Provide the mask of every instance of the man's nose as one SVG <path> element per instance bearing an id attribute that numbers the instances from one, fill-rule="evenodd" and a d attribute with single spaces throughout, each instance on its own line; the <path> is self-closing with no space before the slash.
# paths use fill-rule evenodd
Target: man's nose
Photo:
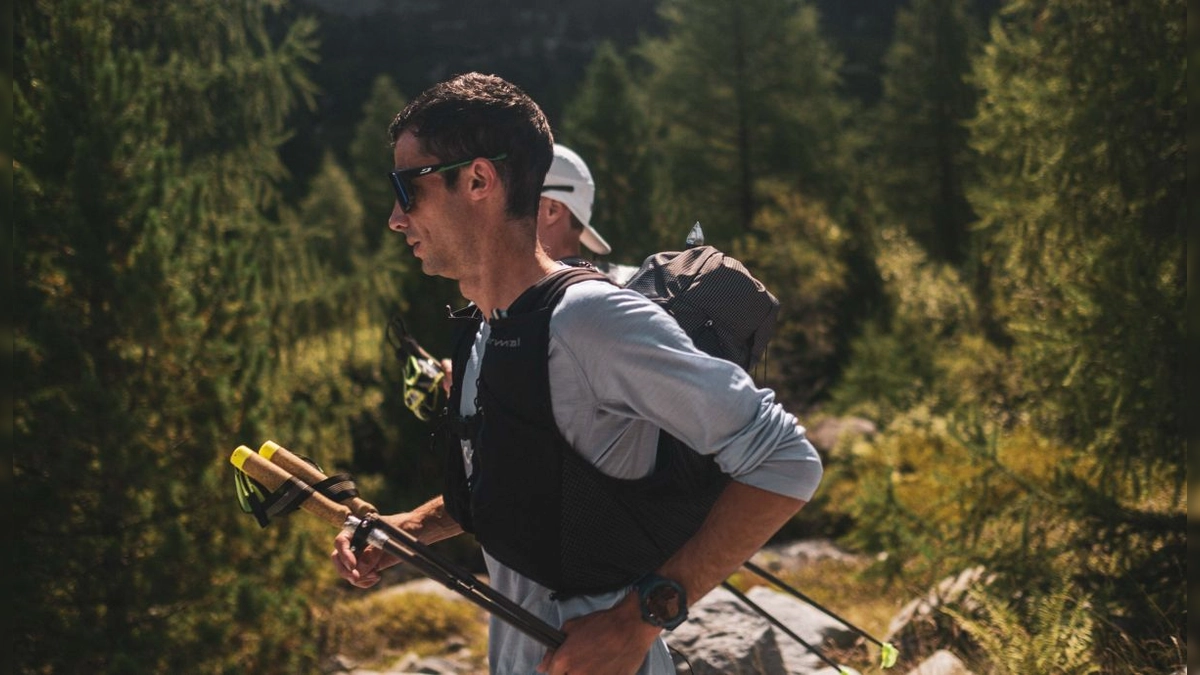
<path id="1" fill-rule="evenodd" d="M 389 229 L 396 232 L 402 232 L 408 227 L 409 223 L 407 215 L 402 209 L 398 201 L 396 201 L 388 221 Z"/>

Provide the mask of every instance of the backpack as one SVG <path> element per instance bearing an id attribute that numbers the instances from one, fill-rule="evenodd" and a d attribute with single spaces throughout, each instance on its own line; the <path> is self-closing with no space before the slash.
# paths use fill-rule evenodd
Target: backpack
<path id="1" fill-rule="evenodd" d="M 699 246 L 679 252 L 662 252 L 649 256 L 624 286 L 649 298 L 673 316 L 699 350 L 730 361 L 750 372 L 760 360 L 774 331 L 780 302 L 762 283 L 753 277 L 742 263 L 711 246 Z"/>

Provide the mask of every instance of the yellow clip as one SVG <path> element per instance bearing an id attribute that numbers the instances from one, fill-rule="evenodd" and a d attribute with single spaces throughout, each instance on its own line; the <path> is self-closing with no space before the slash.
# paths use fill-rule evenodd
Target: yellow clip
<path id="1" fill-rule="evenodd" d="M 242 470 L 245 462 L 249 456 L 255 454 L 252 450 L 244 445 L 239 445 L 233 452 L 230 458 L 230 461 L 237 469 Z"/>
<path id="2" fill-rule="evenodd" d="M 281 449 L 283 447 L 271 440 L 267 440 L 259 449 L 259 454 L 265 459 L 270 460 L 277 450 Z"/>

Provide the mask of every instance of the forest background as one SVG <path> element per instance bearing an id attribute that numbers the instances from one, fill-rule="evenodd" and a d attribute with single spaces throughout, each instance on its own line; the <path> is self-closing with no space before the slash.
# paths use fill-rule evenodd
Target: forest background
<path id="1" fill-rule="evenodd" d="M 451 281 L 425 278 L 385 222 L 392 203 L 386 125 L 409 97 L 457 71 L 495 72 L 521 85 L 544 106 L 558 138 L 586 158 L 599 185 L 594 223 L 614 247 L 613 261 L 634 264 L 653 251 L 679 248 L 693 221 L 702 221 L 709 242 L 739 257 L 782 298 L 783 312 L 762 379 L 805 423 L 846 414 L 870 419 L 880 431 L 830 452 L 821 493 L 784 534 L 830 537 L 877 560 L 868 573 L 916 588 L 974 564 L 997 574 L 980 598 L 997 672 L 1026 672 L 1035 659 L 1073 654 L 1068 672 L 1164 672 L 1186 662 L 1187 448 L 1198 410 L 1185 394 L 1184 348 L 1197 346 L 1185 303 L 1195 255 L 1186 243 L 1186 7 L 1182 1 L 988 0 L 833 1 L 685 0 L 536 3 L 334 2 L 20 0 L 13 8 L 11 183 L 14 325 L 12 422 L 15 547 L 7 582 L 15 673 L 309 673 L 328 653 L 328 610 L 342 596 L 327 559 L 332 532 L 298 517 L 261 529 L 235 506 L 229 451 L 273 439 L 330 467 L 354 472 L 365 494 L 390 511 L 409 507 L 436 491 L 441 475 L 424 427 L 402 405 L 401 368 L 383 337 L 395 312 L 433 353 L 446 353 L 445 306 L 461 302 Z"/>

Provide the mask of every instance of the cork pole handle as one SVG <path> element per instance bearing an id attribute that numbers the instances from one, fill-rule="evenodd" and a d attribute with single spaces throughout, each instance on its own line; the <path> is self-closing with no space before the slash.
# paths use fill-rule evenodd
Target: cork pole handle
<path id="1" fill-rule="evenodd" d="M 246 446 L 239 446 L 232 454 L 230 460 L 232 464 L 269 490 L 274 491 L 293 477 L 290 473 L 260 456 Z M 314 492 L 300 504 L 300 508 L 314 515 L 336 527 L 342 527 L 351 512 L 347 507 L 338 504 L 319 494 Z M 307 483 L 301 477 L 301 481 Z"/>
<path id="2" fill-rule="evenodd" d="M 259 449 L 259 455 L 308 484 L 312 486 L 324 480 L 328 477 L 314 465 L 291 452 L 274 441 L 268 440 Z M 375 506 L 358 497 L 353 497 L 345 502 L 353 514 L 361 518 L 377 515 L 378 511 Z"/>

